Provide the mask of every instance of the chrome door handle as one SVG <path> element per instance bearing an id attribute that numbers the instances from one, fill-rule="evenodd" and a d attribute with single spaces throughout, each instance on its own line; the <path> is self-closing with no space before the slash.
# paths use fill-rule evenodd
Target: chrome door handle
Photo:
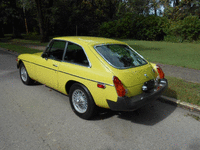
<path id="1" fill-rule="evenodd" d="M 53 64 L 54 67 L 59 67 L 57 65 Z"/>

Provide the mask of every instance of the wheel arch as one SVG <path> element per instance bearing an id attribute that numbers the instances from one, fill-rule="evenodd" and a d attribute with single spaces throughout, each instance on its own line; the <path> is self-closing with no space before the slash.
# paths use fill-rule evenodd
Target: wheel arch
<path id="1" fill-rule="evenodd" d="M 20 64 L 23 63 L 22 60 L 18 60 L 20 61 L 17 63 L 17 68 L 19 69 Z"/>
<path id="2" fill-rule="evenodd" d="M 72 86 L 72 85 L 76 83 L 79 84 L 85 89 L 86 88 L 89 92 L 89 90 L 85 85 L 80 82 L 73 80 L 71 80 L 67 82 L 65 86 L 65 88 L 68 95 L 70 90 L 70 89 Z"/>
<path id="3" fill-rule="evenodd" d="M 71 85 L 78 84 L 81 86 L 83 87 L 81 88 L 83 88 L 87 91 L 89 92 L 92 97 L 93 99 L 93 97 L 90 91 L 87 87 L 87 85 L 86 87 L 83 83 L 72 80 L 71 80 L 67 82 L 65 86 L 65 89 L 68 95 L 70 91 L 70 88 L 73 86 Z"/>

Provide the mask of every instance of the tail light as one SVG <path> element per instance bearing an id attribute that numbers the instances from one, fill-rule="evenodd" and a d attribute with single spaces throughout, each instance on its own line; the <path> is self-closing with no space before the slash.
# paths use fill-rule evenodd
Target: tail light
<path id="1" fill-rule="evenodd" d="M 164 77 L 164 73 L 159 65 L 156 65 L 157 70 L 159 74 L 160 79 L 163 79 Z"/>
<path id="2" fill-rule="evenodd" d="M 113 82 L 115 86 L 118 96 L 121 97 L 125 96 L 126 92 L 126 91 L 123 85 L 119 79 L 117 78 L 119 77 L 114 76 L 113 78 Z"/>
<path id="3" fill-rule="evenodd" d="M 18 58 L 16 58 L 17 63 L 18 62 Z"/>

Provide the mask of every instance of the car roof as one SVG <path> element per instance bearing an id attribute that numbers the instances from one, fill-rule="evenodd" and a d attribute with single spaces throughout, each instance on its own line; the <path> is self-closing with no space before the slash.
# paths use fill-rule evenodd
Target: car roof
<path id="1" fill-rule="evenodd" d="M 69 36 L 65 37 L 60 37 L 52 38 L 58 40 L 63 40 L 68 41 L 82 45 L 83 44 L 91 45 L 92 46 L 104 44 L 126 44 L 126 43 L 119 41 L 107 38 L 97 37 L 81 36 Z"/>

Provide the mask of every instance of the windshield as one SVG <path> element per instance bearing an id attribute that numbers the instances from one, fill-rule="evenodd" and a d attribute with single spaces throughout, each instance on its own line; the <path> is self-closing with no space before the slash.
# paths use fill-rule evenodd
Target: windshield
<path id="1" fill-rule="evenodd" d="M 110 44 L 112 45 L 104 45 L 96 46 L 96 49 L 99 54 L 110 64 L 114 67 L 117 68 L 123 69 L 124 68 L 129 68 L 141 66 L 147 64 L 147 63 L 142 56 L 138 55 L 136 52 L 126 45 Z"/>

